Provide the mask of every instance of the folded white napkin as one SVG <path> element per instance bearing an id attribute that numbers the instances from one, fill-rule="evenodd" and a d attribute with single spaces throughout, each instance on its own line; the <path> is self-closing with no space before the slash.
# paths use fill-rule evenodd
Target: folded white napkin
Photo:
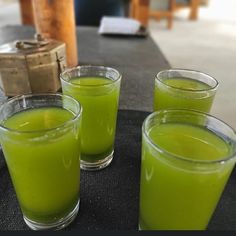
<path id="1" fill-rule="evenodd" d="M 140 22 L 136 20 L 128 18 L 120 17 L 111 17 L 106 16 L 102 17 L 100 25 L 99 30 L 98 32 L 101 34 L 136 34 L 139 30 L 141 26 Z"/>

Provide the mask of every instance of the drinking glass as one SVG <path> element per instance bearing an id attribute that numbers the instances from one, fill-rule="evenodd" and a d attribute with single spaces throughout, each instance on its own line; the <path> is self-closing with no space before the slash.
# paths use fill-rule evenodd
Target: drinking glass
<path id="1" fill-rule="evenodd" d="M 162 71 L 157 74 L 155 79 L 154 98 L 154 111 L 165 109 L 187 109 L 196 110 L 209 113 L 218 87 L 218 83 L 216 79 L 204 73 L 198 71 L 179 69 L 171 69 Z"/>
<path id="2" fill-rule="evenodd" d="M 235 163 L 236 151 L 236 135 L 234 130 L 229 126 L 220 120 L 207 114 L 196 111 L 186 110 L 174 110 L 162 110 L 153 113 L 146 118 L 143 124 L 142 131 L 142 151 L 141 172 L 139 226 L 140 230 L 202 230 L 206 228 L 220 198 Z"/>
<path id="3" fill-rule="evenodd" d="M 0 139 L 4 155 L 22 212 L 24 220 L 29 227 L 34 230 L 53 229 L 60 229 L 68 225 L 76 216 L 79 209 L 80 193 L 80 133 L 81 107 L 79 103 L 71 97 L 60 94 L 41 94 L 39 95 L 26 95 L 18 96 L 8 100 L 1 105 L 0 110 Z"/>
<path id="4" fill-rule="evenodd" d="M 116 123 L 118 106 L 120 89 L 121 75 L 118 71 L 112 68 L 100 66 L 81 66 L 64 71 L 61 75 L 61 80 L 63 93 L 72 96 L 81 103 L 83 107 L 82 122 L 81 153 L 81 168 L 85 170 L 96 170 L 104 168 L 110 164 L 113 158 L 115 133 L 116 129 Z"/>

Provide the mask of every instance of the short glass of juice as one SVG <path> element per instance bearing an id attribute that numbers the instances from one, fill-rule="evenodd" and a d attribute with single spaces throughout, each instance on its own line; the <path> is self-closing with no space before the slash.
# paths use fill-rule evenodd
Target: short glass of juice
<path id="1" fill-rule="evenodd" d="M 4 102 L 0 107 L 0 140 L 5 158 L 23 216 L 24 220 L 29 227 L 34 230 L 60 229 L 63 228 L 73 221 L 77 214 L 79 209 L 80 193 L 80 131 L 81 115 L 82 109 L 78 101 L 69 96 L 58 94 L 39 94 L 37 95 L 24 95 L 15 97 Z"/>
<path id="2" fill-rule="evenodd" d="M 70 95 L 80 102 L 83 108 L 82 121 L 81 150 L 81 168 L 85 170 L 96 170 L 104 168 L 110 164 L 113 158 L 115 133 L 120 90 L 121 74 L 116 70 L 112 68 L 100 66 L 81 66 L 74 68 L 65 70 L 61 75 L 62 90 L 64 94 Z"/>
<path id="3" fill-rule="evenodd" d="M 139 230 L 202 230 L 206 229 L 220 198 L 228 179 L 235 164 L 236 152 L 236 135 L 234 130 L 228 125 L 214 117 L 198 111 L 169 109 L 158 111 L 151 114 L 145 119 L 142 129 L 142 150 L 139 215 Z"/>
<path id="4" fill-rule="evenodd" d="M 188 70 L 180 69 L 171 69 L 162 71 L 157 74 L 155 79 L 154 98 L 154 112 L 163 109 L 189 109 L 196 110 L 208 113 L 210 111 L 218 86 L 217 80 L 210 76 L 204 73 L 197 71 Z"/>

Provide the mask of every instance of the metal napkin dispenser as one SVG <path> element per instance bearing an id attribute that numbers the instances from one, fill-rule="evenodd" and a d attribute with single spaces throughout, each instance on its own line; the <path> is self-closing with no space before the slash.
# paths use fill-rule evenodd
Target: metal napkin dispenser
<path id="1" fill-rule="evenodd" d="M 66 49 L 65 43 L 54 40 L 47 40 L 42 38 L 41 35 L 37 34 L 34 39 L 24 40 L 20 40 L 2 45 L 0 47 L 0 87 L 6 96 L 13 96 L 22 94 L 56 92 L 61 86 L 59 75 L 66 67 Z"/>

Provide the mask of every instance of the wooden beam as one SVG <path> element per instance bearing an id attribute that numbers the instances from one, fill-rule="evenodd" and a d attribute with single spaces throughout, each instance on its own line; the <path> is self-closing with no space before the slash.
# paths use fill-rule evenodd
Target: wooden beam
<path id="1" fill-rule="evenodd" d="M 77 45 L 76 34 L 76 28 L 74 10 L 74 0 L 33 0 L 33 6 L 35 19 L 36 31 L 41 34 L 43 37 L 55 39 L 66 43 L 67 62 L 68 66 L 72 67 L 78 65 Z"/>
<path id="2" fill-rule="evenodd" d="M 140 21 L 142 25 L 146 26 L 148 25 L 149 15 L 149 8 L 150 0 L 132 0 L 131 5 L 131 11 L 130 13 L 131 17 Z"/>
<path id="3" fill-rule="evenodd" d="M 200 2 L 200 0 L 191 0 L 190 7 L 191 8 L 190 13 L 189 19 L 192 20 L 197 20 L 198 18 L 198 13 Z"/>
<path id="4" fill-rule="evenodd" d="M 32 0 L 19 0 L 20 9 L 21 17 L 22 24 L 27 25 L 34 25 L 34 17 L 33 8 L 33 4 Z"/>

